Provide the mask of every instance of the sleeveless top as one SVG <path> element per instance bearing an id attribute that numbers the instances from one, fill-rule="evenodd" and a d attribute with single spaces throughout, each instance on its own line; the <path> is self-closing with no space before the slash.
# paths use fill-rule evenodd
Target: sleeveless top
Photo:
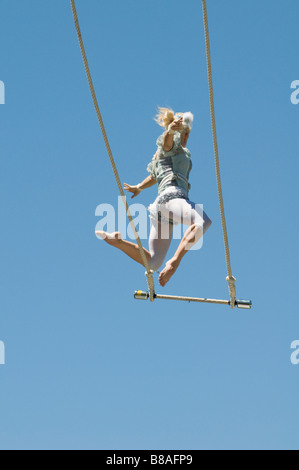
<path id="1" fill-rule="evenodd" d="M 163 151 L 163 142 L 165 134 L 161 135 L 157 140 L 158 152 L 157 157 L 153 159 L 151 163 L 148 165 L 147 170 L 159 184 L 159 195 L 165 191 L 166 189 L 173 188 L 181 189 L 187 196 L 191 187 L 189 183 L 189 177 L 192 167 L 191 153 L 187 148 L 183 148 L 181 142 L 181 136 L 180 132 L 176 132 L 174 136 L 174 143 L 173 148 L 168 152 Z"/>

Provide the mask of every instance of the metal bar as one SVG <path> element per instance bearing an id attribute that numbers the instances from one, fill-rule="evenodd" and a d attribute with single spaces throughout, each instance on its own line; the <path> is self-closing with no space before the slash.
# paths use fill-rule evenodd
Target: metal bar
<path id="1" fill-rule="evenodd" d="M 236 300 L 236 306 L 241 309 L 251 309 L 252 307 L 252 301 L 248 300 Z"/>
<path id="2" fill-rule="evenodd" d="M 153 299 L 164 300 L 171 300 L 191 302 L 204 303 L 223 305 L 231 306 L 231 300 L 223 300 L 203 298 L 186 297 L 180 296 L 165 295 L 155 294 Z M 237 300 L 235 304 L 236 307 L 246 309 L 251 309 L 252 305 L 252 302 L 248 300 Z M 136 291 L 133 297 L 138 300 L 148 300 L 149 296 L 148 292 Z"/>
<path id="3" fill-rule="evenodd" d="M 180 296 L 162 295 L 156 294 L 154 299 L 169 300 L 173 300 L 191 302 L 204 303 L 217 304 L 226 305 L 230 306 L 230 301 L 228 300 L 221 300 L 204 298 L 184 297 Z"/>
<path id="4" fill-rule="evenodd" d="M 222 300 L 203 298 L 186 297 L 180 296 L 164 295 L 156 294 L 155 293 L 154 298 L 160 300 L 173 300 L 190 302 L 207 303 L 219 304 L 226 305 L 230 306 L 230 301 L 228 300 Z M 146 300 L 149 298 L 149 294 L 146 292 L 140 291 L 136 291 L 134 295 L 135 299 L 142 300 Z"/>

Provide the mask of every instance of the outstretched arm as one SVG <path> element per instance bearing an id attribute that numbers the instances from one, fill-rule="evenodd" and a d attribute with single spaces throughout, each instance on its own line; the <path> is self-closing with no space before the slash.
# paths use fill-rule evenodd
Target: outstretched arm
<path id="1" fill-rule="evenodd" d="M 174 136 L 175 132 L 180 131 L 181 131 L 183 123 L 183 117 L 178 120 L 173 122 L 169 127 L 166 133 L 165 134 L 163 142 L 163 150 L 167 152 L 171 151 L 173 147 L 174 143 Z"/>
<path id="2" fill-rule="evenodd" d="M 153 177 L 152 175 L 151 175 L 147 177 L 143 182 L 136 186 L 131 186 L 125 183 L 124 185 L 124 189 L 129 192 L 133 193 L 132 199 L 138 196 L 142 191 L 155 185 L 157 182 Z"/>

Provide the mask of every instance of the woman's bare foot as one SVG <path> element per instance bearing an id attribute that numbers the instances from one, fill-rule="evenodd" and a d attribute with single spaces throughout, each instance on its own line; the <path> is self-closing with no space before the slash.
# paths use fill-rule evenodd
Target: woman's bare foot
<path id="1" fill-rule="evenodd" d="M 159 277 L 159 282 L 162 287 L 163 287 L 168 283 L 171 278 L 175 273 L 179 266 L 179 261 L 174 258 L 172 259 L 166 263 L 166 267 L 164 269 L 161 273 Z"/>
<path id="2" fill-rule="evenodd" d="M 121 237 L 121 233 L 119 232 L 110 233 L 103 231 L 95 231 L 96 235 L 106 241 L 108 244 L 113 245 L 117 244 L 118 243 L 122 240 Z"/>

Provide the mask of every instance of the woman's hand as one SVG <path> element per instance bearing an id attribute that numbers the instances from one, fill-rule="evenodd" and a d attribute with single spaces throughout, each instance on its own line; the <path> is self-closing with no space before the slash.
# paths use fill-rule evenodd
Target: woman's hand
<path id="1" fill-rule="evenodd" d="M 136 186 L 131 186 L 125 183 L 124 185 L 124 189 L 128 192 L 133 193 L 132 199 L 136 197 L 142 192 L 141 189 L 140 189 Z"/>
<path id="2" fill-rule="evenodd" d="M 174 136 L 177 131 L 179 132 L 182 130 L 183 126 L 183 118 L 178 119 L 180 120 L 176 120 L 171 123 L 164 137 L 163 143 L 162 147 L 165 152 L 170 152 L 172 149 L 174 145 Z"/>
<path id="3" fill-rule="evenodd" d="M 176 120 L 171 123 L 169 127 L 173 132 L 181 131 L 183 126 L 183 118 L 178 119 L 180 120 Z"/>

